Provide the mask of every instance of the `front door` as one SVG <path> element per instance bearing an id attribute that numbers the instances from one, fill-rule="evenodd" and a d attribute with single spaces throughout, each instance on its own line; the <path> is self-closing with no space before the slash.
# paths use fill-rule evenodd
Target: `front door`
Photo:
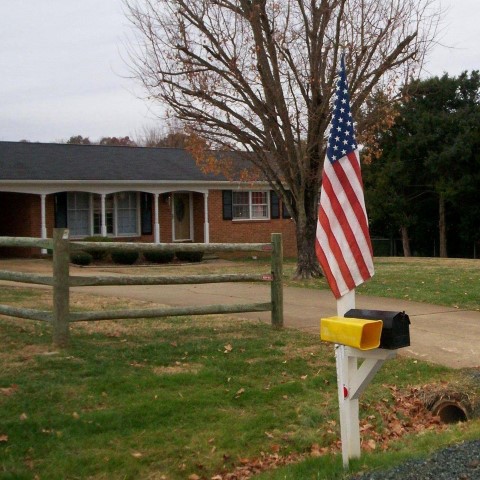
<path id="1" fill-rule="evenodd" d="M 191 193 L 174 193 L 173 196 L 173 241 L 188 241 L 192 240 L 191 231 Z"/>

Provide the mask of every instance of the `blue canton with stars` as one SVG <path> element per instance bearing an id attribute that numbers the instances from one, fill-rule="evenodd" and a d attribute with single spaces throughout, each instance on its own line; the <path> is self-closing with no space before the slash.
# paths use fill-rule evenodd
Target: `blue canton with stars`
<path id="1" fill-rule="evenodd" d="M 357 148 L 357 143 L 355 137 L 352 115 L 350 109 L 350 102 L 346 77 L 344 57 L 342 55 L 341 64 L 337 86 L 335 100 L 332 116 L 331 127 L 328 139 L 327 152 L 327 156 L 332 164 Z"/>

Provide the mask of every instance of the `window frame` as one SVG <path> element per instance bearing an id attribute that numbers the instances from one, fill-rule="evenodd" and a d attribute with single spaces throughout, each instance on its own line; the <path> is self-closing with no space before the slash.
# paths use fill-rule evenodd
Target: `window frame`
<path id="1" fill-rule="evenodd" d="M 237 190 L 232 192 L 232 221 L 265 221 L 271 219 L 271 212 L 270 197 L 269 190 Z M 235 212 L 236 206 L 240 206 L 244 207 L 246 204 L 248 207 L 248 217 L 239 216 L 235 216 Z M 264 206 L 266 209 L 266 215 L 261 217 L 257 216 L 253 217 L 254 206 Z M 242 203 L 236 203 L 235 198 L 236 194 L 244 194 L 248 192 L 248 204 Z M 264 197 L 265 201 L 264 203 L 253 203 L 253 195 L 259 193 Z"/>
<path id="2" fill-rule="evenodd" d="M 140 221 L 139 208 L 140 204 L 139 199 L 139 192 L 133 191 L 125 191 L 123 192 L 116 192 L 114 195 L 114 233 L 116 237 L 124 237 L 141 236 L 140 228 L 139 219 Z M 135 233 L 130 232 L 124 233 L 125 232 L 119 233 L 118 223 L 118 214 L 119 210 L 135 211 Z M 119 200 L 118 196 L 123 193 L 127 194 L 130 196 L 134 196 L 134 200 L 135 206 L 126 209 L 119 207 Z"/>
<path id="3" fill-rule="evenodd" d="M 126 190 L 127 191 L 115 192 L 106 195 L 112 195 L 112 208 L 106 208 L 106 214 L 111 212 L 113 225 L 112 231 L 107 233 L 107 237 L 119 238 L 138 237 L 142 236 L 141 229 L 140 206 L 140 192 L 136 191 Z M 83 238 L 96 235 L 101 235 L 101 233 L 95 233 L 95 214 L 98 214 L 98 208 L 95 207 L 95 195 L 99 196 L 102 194 L 82 191 L 72 191 L 67 193 L 67 228 L 71 229 L 69 217 L 69 212 L 79 210 L 87 212 L 88 218 L 88 232 L 85 234 L 75 234 L 71 232 L 71 238 Z M 125 210 L 135 211 L 135 232 L 119 233 L 118 224 L 118 214 L 119 210 L 118 203 L 118 195 L 125 193 L 134 197 L 135 206 Z M 88 195 L 88 208 L 78 209 L 70 207 L 72 196 L 78 194 Z"/>
<path id="4" fill-rule="evenodd" d="M 82 238 L 90 235 L 91 229 L 91 209 L 92 211 L 91 194 L 88 192 L 77 191 L 67 192 L 67 226 L 71 234 L 71 238 Z M 72 214 L 71 212 L 83 212 L 86 214 L 87 224 L 87 233 L 73 233 L 71 223 L 70 225 Z M 88 206 L 81 208 L 77 208 L 77 195 L 81 195 L 86 197 Z"/>

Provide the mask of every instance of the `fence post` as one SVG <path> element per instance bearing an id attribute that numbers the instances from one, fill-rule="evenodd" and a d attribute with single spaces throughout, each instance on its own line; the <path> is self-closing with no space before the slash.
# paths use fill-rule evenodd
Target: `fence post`
<path id="1" fill-rule="evenodd" d="M 271 272 L 272 276 L 271 287 L 271 293 L 272 307 L 271 318 L 272 326 L 276 328 L 283 328 L 283 256 L 282 235 L 279 233 L 273 233 L 271 236 L 272 247 L 271 264 Z"/>
<path id="2" fill-rule="evenodd" d="M 53 318 L 52 322 L 53 334 L 53 344 L 58 347 L 66 347 L 69 343 L 69 252 L 68 229 L 62 229 L 60 228 L 53 231 Z"/>

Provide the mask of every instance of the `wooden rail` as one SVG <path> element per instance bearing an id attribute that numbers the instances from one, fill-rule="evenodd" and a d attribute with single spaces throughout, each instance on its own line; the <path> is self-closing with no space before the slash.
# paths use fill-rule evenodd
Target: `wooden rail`
<path id="1" fill-rule="evenodd" d="M 5 315 L 48 322 L 52 324 L 52 341 L 56 347 L 66 347 L 69 343 L 69 327 L 72 322 L 192 315 L 200 315 L 271 311 L 271 323 L 274 328 L 283 328 L 283 255 L 281 234 L 272 234 L 271 243 L 229 244 L 175 244 L 154 244 L 123 242 L 94 242 L 69 241 L 67 229 L 54 229 L 53 239 L 44 239 L 25 237 L 0 237 L 0 247 L 36 247 L 52 249 L 53 255 L 53 276 L 0 270 L 0 280 L 53 286 L 53 311 L 46 311 L 0 305 L 0 315 Z M 189 252 L 201 251 L 206 252 L 261 251 L 271 252 L 271 272 L 264 274 L 229 274 L 177 276 L 69 276 L 70 250 L 86 250 L 94 248 L 108 251 L 123 250 L 172 252 L 176 251 Z M 76 286 L 137 285 L 169 285 L 238 282 L 266 282 L 271 284 L 271 302 L 246 304 L 173 307 L 146 309 L 112 310 L 77 312 L 70 312 L 70 287 Z"/>

